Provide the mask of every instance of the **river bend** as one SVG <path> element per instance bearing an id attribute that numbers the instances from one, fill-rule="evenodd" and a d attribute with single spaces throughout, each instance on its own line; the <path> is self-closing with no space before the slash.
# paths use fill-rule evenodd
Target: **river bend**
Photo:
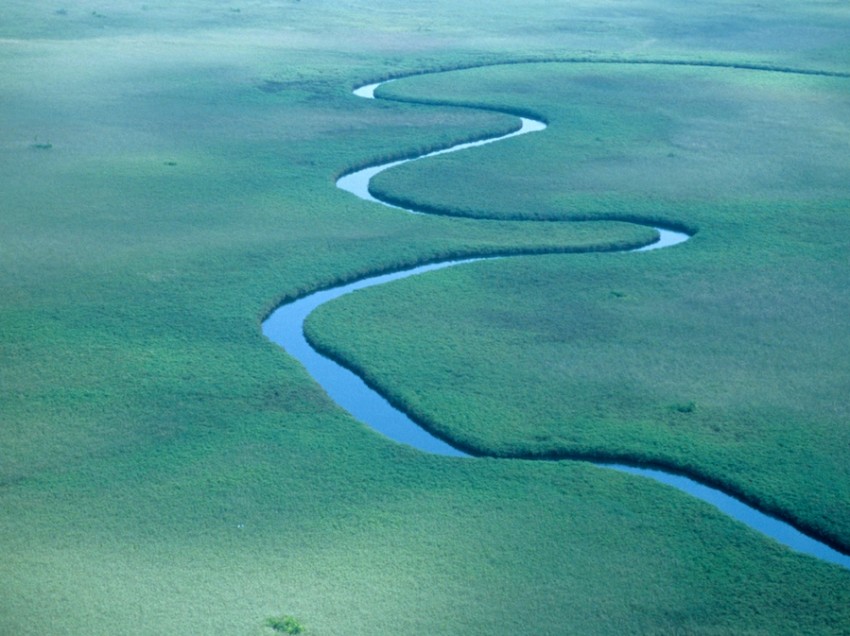
<path id="1" fill-rule="evenodd" d="M 300 362 L 333 400 L 359 420 L 385 436 L 428 453 L 465 458 L 472 457 L 424 430 L 364 382 L 359 376 L 313 349 L 304 336 L 303 325 L 308 315 L 318 306 L 352 292 L 409 277 L 484 259 L 470 258 L 423 265 L 397 272 L 369 277 L 333 288 L 316 292 L 281 306 L 263 322 L 263 334 Z M 729 495 L 690 478 L 661 470 L 611 463 L 596 463 L 597 466 L 649 478 L 673 487 L 713 505 L 729 516 L 795 550 L 850 569 L 850 557 L 802 533 L 789 524 L 765 514 Z M 379 173 L 405 163 L 496 142 L 516 136 L 546 130 L 545 122 L 522 117 L 519 128 L 511 133 L 459 144 L 418 156 L 372 166 L 341 176 L 336 183 L 338 187 L 364 200 L 418 215 L 416 210 L 401 208 L 373 196 L 369 189 L 370 180 Z M 648 251 L 671 247 L 688 240 L 691 235 L 665 228 L 655 227 L 658 237 L 654 242 L 631 251 Z M 355 96 L 375 100 L 375 90 L 382 82 L 362 86 L 353 91 Z"/>

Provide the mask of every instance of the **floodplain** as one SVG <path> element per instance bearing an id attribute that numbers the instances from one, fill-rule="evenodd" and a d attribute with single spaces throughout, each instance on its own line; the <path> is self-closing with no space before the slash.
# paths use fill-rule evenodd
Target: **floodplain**
<path id="1" fill-rule="evenodd" d="M 846 549 L 850 543 L 847 410 L 847 241 L 849 13 L 840 3 L 636 2 L 443 2 L 219 1 L 76 3 L 6 2 L 0 36 L 0 634 L 270 634 L 298 623 L 306 634 L 682 634 L 842 634 L 850 629 L 850 572 L 793 552 L 671 489 L 567 458 L 582 455 L 628 456 L 717 480 Z M 359 294 L 325 307 L 309 325 L 311 335 L 362 367 L 424 421 L 493 458 L 435 458 L 384 439 L 337 407 L 297 364 L 261 335 L 260 323 L 278 304 L 320 288 L 425 262 L 485 254 L 573 250 L 474 264 Z M 541 135 L 387 171 L 374 187 L 442 213 L 414 217 L 360 201 L 333 187 L 337 177 L 357 167 L 515 128 L 515 117 L 453 106 L 451 102 L 536 113 L 550 125 Z M 597 249 L 647 240 L 635 219 L 667 222 L 696 232 L 686 245 L 650 255 L 593 253 Z M 370 102 L 350 95 L 358 84 L 417 74 L 381 88 L 389 99 Z"/>

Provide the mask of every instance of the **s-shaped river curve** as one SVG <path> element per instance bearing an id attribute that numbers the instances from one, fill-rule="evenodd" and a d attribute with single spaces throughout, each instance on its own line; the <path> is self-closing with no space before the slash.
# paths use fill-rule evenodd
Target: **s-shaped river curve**
<path id="1" fill-rule="evenodd" d="M 392 281 L 488 258 L 507 258 L 503 257 L 482 257 L 447 261 L 419 266 L 397 272 L 369 277 L 329 289 L 316 292 L 281 306 L 263 322 L 263 333 L 301 363 L 332 399 L 363 423 L 393 440 L 433 454 L 467 458 L 471 456 L 432 435 L 391 404 L 353 372 L 315 350 L 304 337 L 303 326 L 307 316 L 320 305 L 357 290 L 384 284 Z M 849 568 L 850 557 L 803 533 L 787 523 L 763 513 L 724 492 L 683 476 L 660 470 L 610 463 L 595 463 L 599 466 L 649 478 L 673 487 L 713 505 L 731 517 L 797 551 Z M 369 189 L 370 180 L 379 173 L 405 163 L 496 142 L 516 136 L 545 130 L 546 123 L 521 116 L 521 126 L 511 133 L 459 144 L 443 149 L 413 157 L 372 166 L 341 176 L 336 183 L 338 187 L 362 199 L 409 213 L 420 214 L 416 210 L 402 208 L 374 197 Z M 631 251 L 646 251 L 666 248 L 687 241 L 691 235 L 655 226 L 659 236 L 653 243 Z M 375 91 L 384 81 L 362 86 L 354 91 L 355 96 L 375 100 Z"/>

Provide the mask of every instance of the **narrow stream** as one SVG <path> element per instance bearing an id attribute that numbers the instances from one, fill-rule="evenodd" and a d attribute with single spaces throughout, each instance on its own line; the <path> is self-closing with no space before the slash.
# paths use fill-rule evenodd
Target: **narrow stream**
<path id="1" fill-rule="evenodd" d="M 318 306 L 354 291 L 425 273 L 484 259 L 471 258 L 418 266 L 403 271 L 370 277 L 326 290 L 316 292 L 279 307 L 263 322 L 263 334 L 299 361 L 334 400 L 356 418 L 390 439 L 432 454 L 459 457 L 471 457 L 427 432 L 367 385 L 359 376 L 313 349 L 304 336 L 303 325 L 308 315 Z M 702 484 L 690 478 L 656 469 L 643 468 L 613 463 L 596 463 L 601 467 L 649 478 L 673 487 L 713 505 L 729 516 L 795 550 L 850 569 L 850 557 L 802 533 L 787 523 L 763 513 L 717 489 Z M 521 126 L 513 132 L 473 142 L 463 143 L 408 159 L 399 160 L 365 168 L 343 176 L 336 181 L 338 187 L 364 200 L 415 214 L 420 212 L 399 207 L 375 198 L 369 190 L 370 180 L 378 173 L 404 163 L 487 144 L 524 134 L 545 130 L 546 123 L 521 117 Z M 641 252 L 666 248 L 688 241 L 690 235 L 655 226 L 659 239 L 647 245 L 630 251 Z M 355 89 L 354 95 L 375 100 L 374 90 L 382 83 L 374 83 Z"/>

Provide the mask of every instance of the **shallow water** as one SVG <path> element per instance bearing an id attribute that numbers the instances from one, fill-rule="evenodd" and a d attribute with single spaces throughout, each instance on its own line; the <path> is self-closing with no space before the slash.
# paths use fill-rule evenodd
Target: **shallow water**
<path id="1" fill-rule="evenodd" d="M 280 307 L 263 324 L 263 333 L 302 363 L 314 378 L 336 402 L 359 420 L 391 439 L 429 453 L 452 456 L 469 456 L 432 435 L 412 421 L 407 415 L 390 405 L 386 399 L 366 385 L 360 377 L 337 363 L 323 356 L 311 347 L 304 336 L 303 325 L 305 318 L 319 305 L 357 290 L 386 283 L 410 276 L 470 261 L 453 261 L 437 264 L 426 265 L 406 271 L 372 277 L 328 290 L 320 291 Z"/>

